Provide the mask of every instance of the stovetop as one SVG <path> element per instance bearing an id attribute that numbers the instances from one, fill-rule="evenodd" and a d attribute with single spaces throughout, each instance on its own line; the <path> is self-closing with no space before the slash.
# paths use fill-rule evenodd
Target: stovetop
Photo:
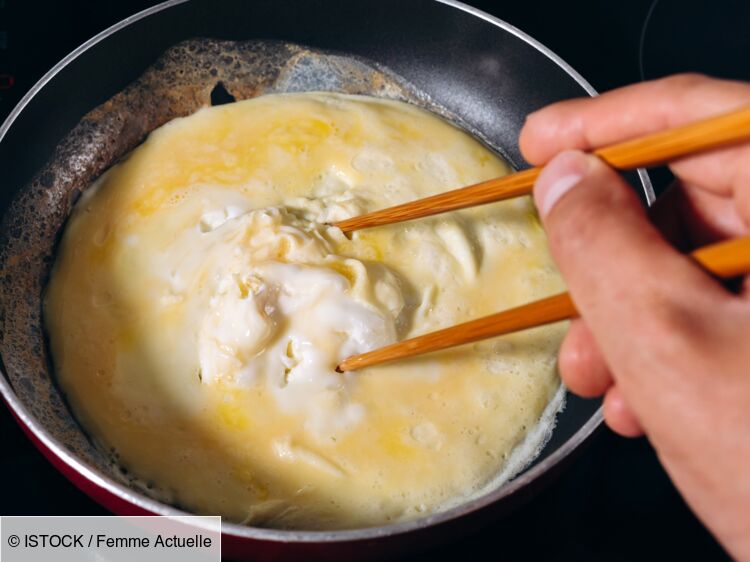
<path id="1" fill-rule="evenodd" d="M 439 550 L 421 554 L 429 559 L 514 560 L 714 560 L 727 558 L 718 545 L 687 508 L 659 464 L 646 439 L 626 440 L 603 429 L 562 475 L 529 503 L 471 536 Z M 750 16 L 750 4 L 744 0 L 580 0 L 571 2 L 470 0 L 472 4 L 513 24 L 552 49 L 576 69 L 600 91 L 681 70 L 696 70 L 737 78 L 750 78 L 750 67 L 739 63 L 740 54 L 750 52 L 750 35 L 742 28 Z M 122 19 L 155 3 L 147 0 L 112 2 L 42 2 L 30 0 L 0 0 L 0 122 L 4 119 L 26 91 L 61 58 L 90 37 Z M 78 515 L 107 513 L 66 481 L 28 442 L 5 408 L 0 407 L 0 434 L 3 453 L 0 457 L 0 514 L 40 514 Z M 663 189 L 668 176 L 657 172 L 655 179 L 657 191 Z"/>

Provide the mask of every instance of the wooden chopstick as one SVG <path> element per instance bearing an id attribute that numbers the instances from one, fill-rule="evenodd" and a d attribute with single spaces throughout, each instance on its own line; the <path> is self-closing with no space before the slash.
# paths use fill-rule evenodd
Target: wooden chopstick
<path id="1" fill-rule="evenodd" d="M 688 155 L 750 140 L 750 106 L 739 110 L 595 150 L 594 153 L 615 168 L 623 170 L 662 164 Z M 337 227 L 347 234 L 357 230 L 415 219 L 529 194 L 542 168 L 531 168 L 523 171 L 403 204 L 333 223 Z"/>
<path id="2" fill-rule="evenodd" d="M 358 370 L 363 368 L 498 336 L 575 317 L 578 313 L 569 293 L 563 293 L 498 313 L 390 345 L 365 353 L 347 358 L 338 365 L 337 371 L 342 372 Z M 714 275 L 725 278 L 731 278 L 750 271 L 750 236 L 706 246 L 695 251 L 691 255 L 701 266 Z"/>

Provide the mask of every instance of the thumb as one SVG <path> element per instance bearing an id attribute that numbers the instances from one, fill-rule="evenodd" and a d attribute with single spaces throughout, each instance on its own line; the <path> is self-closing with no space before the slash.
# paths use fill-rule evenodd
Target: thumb
<path id="1" fill-rule="evenodd" d="M 645 350 L 653 346 L 648 338 L 668 332 L 676 336 L 684 334 L 688 318 L 711 310 L 711 299 L 724 298 L 722 288 L 692 261 L 672 248 L 649 221 L 635 193 L 619 175 L 598 158 L 578 151 L 566 151 L 553 158 L 541 173 L 535 185 L 534 196 L 550 242 L 550 250 L 567 283 L 576 306 L 592 332 L 615 379 L 627 365 L 635 368 L 634 361 L 654 360 Z"/>

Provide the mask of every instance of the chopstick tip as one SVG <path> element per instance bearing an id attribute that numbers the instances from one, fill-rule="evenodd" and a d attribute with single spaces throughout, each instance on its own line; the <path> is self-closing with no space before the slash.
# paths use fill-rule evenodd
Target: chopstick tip
<path id="1" fill-rule="evenodd" d="M 341 224 L 339 223 L 330 223 L 326 222 L 324 226 L 330 227 L 337 228 L 342 231 L 343 235 L 348 239 L 351 240 L 352 238 L 352 230 L 347 230 L 346 228 L 342 228 Z"/>

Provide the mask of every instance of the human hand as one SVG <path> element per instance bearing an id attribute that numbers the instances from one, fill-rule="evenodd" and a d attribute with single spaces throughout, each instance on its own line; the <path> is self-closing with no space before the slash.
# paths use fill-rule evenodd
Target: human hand
<path id="1" fill-rule="evenodd" d="M 596 98 L 560 102 L 531 115 L 521 134 L 521 148 L 529 163 L 547 166 L 536 183 L 534 196 L 550 240 L 550 249 L 566 281 L 582 318 L 574 321 L 560 351 L 559 370 L 569 389 L 583 396 L 604 395 L 604 414 L 607 424 L 618 433 L 631 436 L 646 433 L 675 484 L 696 513 L 735 557 L 750 560 L 750 347 L 750 283 L 738 294 L 729 291 L 669 243 L 676 243 L 683 251 L 709 242 L 750 233 L 750 144 L 719 150 L 681 160 L 669 166 L 679 179 L 654 209 L 654 227 L 633 192 L 615 172 L 598 159 L 580 152 L 731 110 L 750 103 L 750 85 L 691 75 L 683 75 L 616 90 Z"/>

